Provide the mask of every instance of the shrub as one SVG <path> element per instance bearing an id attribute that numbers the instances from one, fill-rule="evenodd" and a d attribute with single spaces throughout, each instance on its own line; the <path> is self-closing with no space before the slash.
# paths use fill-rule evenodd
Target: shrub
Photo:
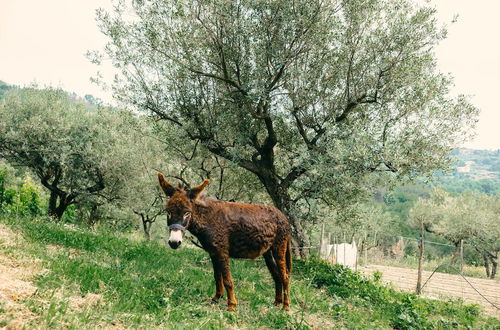
<path id="1" fill-rule="evenodd" d="M 9 168 L 0 168 L 0 213 L 4 213 L 24 217 L 35 217 L 43 214 L 43 201 L 41 189 L 33 182 L 30 176 L 26 175 L 21 183 L 19 179 L 16 180 L 12 172 Z"/>

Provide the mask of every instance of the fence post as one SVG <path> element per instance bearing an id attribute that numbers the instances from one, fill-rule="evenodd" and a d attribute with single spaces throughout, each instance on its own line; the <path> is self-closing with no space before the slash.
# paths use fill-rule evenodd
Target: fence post
<path id="1" fill-rule="evenodd" d="M 321 231 L 320 244 L 318 254 L 319 258 L 321 259 L 322 256 L 321 255 L 322 250 L 324 242 L 324 233 L 325 225 L 326 224 L 322 223 Z"/>
<path id="2" fill-rule="evenodd" d="M 346 254 L 345 250 L 346 246 L 346 235 L 344 231 L 343 236 L 343 264 L 345 267 L 346 263 Z"/>
<path id="3" fill-rule="evenodd" d="M 16 211 L 16 223 L 19 219 L 19 212 L 20 196 L 20 192 L 19 188 L 17 194 Z"/>
<path id="4" fill-rule="evenodd" d="M 365 268 L 368 264 L 368 236 L 366 232 L 365 231 L 365 236 L 363 244 L 364 260 Z"/>
<path id="5" fill-rule="evenodd" d="M 420 227 L 420 239 L 418 244 L 419 252 L 418 273 L 417 277 L 416 294 L 421 294 L 422 278 L 422 268 L 424 253 L 424 232 L 423 217 L 419 217 Z"/>
<path id="6" fill-rule="evenodd" d="M 463 251 L 464 253 L 463 246 L 463 238 L 460 242 L 460 258 L 461 262 L 460 267 L 460 273 L 463 274 L 464 260 L 464 255 Z"/>
<path id="7" fill-rule="evenodd" d="M 358 269 L 358 260 L 359 252 L 357 244 L 355 244 L 354 245 L 356 248 L 355 252 L 356 250 L 355 265 L 355 271 L 359 270 Z M 355 241 L 353 237 L 353 242 L 355 243 Z"/>

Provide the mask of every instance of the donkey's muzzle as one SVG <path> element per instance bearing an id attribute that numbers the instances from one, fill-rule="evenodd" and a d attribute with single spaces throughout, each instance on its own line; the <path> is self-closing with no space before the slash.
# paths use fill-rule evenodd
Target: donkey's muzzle
<path id="1" fill-rule="evenodd" d="M 169 246 L 173 249 L 176 249 L 181 245 L 182 241 L 168 241 Z"/>

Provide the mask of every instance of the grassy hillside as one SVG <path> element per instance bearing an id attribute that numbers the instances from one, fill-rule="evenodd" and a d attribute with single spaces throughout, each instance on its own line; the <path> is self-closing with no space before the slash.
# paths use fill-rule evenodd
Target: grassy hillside
<path id="1" fill-rule="evenodd" d="M 226 304 L 212 305 L 208 303 L 214 289 L 210 259 L 206 253 L 198 249 L 185 247 L 175 251 L 154 243 L 146 243 L 108 232 L 88 230 L 51 223 L 44 220 L 15 220 L 0 219 L 0 221 L 23 237 L 10 244 L 2 244 L 0 235 L 0 257 L 19 260 L 18 268 L 26 262 L 39 265 L 33 273 L 32 280 L 37 289 L 32 295 L 18 299 L 18 304 L 26 310 L 26 327 L 59 328 L 131 327 L 152 328 L 300 328 L 372 328 L 427 329 L 456 327 L 465 328 L 492 328 L 500 326 L 499 320 L 483 317 L 477 307 L 464 305 L 459 301 L 445 302 L 421 299 L 412 294 L 398 292 L 341 267 L 332 267 L 316 260 L 295 261 L 292 279 L 292 309 L 288 313 L 272 306 L 274 289 L 264 263 L 259 261 L 232 261 L 231 265 L 239 304 L 237 312 L 226 312 Z M 7 325 L 17 317 L 15 312 L 0 303 L 0 327 Z"/>

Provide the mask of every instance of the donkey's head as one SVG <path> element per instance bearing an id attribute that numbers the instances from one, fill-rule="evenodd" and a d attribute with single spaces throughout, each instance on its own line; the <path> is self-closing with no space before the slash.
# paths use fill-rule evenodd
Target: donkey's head
<path id="1" fill-rule="evenodd" d="M 166 181 L 162 173 L 158 173 L 158 177 L 161 188 L 169 199 L 166 206 L 168 214 L 168 225 L 170 232 L 168 243 L 172 249 L 177 249 L 181 244 L 185 233 L 192 221 L 192 215 L 195 201 L 203 190 L 211 182 L 206 178 L 201 185 L 190 189 L 186 189 L 183 187 L 176 188 Z"/>

